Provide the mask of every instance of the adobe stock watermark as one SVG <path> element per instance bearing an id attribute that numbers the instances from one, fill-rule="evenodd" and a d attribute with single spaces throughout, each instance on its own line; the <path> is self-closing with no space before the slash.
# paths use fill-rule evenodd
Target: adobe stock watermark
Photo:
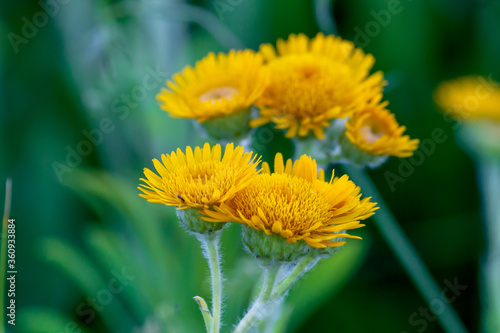
<path id="1" fill-rule="evenodd" d="M 415 328 L 416 332 L 421 333 L 425 331 L 429 324 L 437 320 L 437 317 L 432 314 L 431 310 L 434 314 L 439 315 L 446 311 L 446 304 L 450 304 L 456 300 L 469 286 L 459 284 L 458 280 L 455 276 L 453 283 L 446 279 L 444 280 L 445 288 L 441 292 L 440 297 L 434 299 L 429 303 L 429 307 L 421 307 L 416 311 L 410 314 L 408 321 L 411 326 Z M 411 333 L 407 331 L 402 331 L 399 333 Z"/>
<path id="2" fill-rule="evenodd" d="M 392 16 L 400 14 L 404 9 L 402 5 L 400 0 L 388 0 L 387 3 L 387 9 L 382 9 L 377 12 L 371 9 L 370 14 L 374 19 L 366 23 L 363 30 L 359 26 L 353 27 L 356 34 L 353 40 L 358 47 L 363 48 L 367 46 L 371 42 L 373 38 L 377 37 L 381 32 L 383 28 L 387 27 L 392 21 Z M 413 0 L 405 0 L 410 2 Z"/>
<path id="3" fill-rule="evenodd" d="M 67 4 L 70 0 L 50 0 L 46 1 L 40 0 L 37 4 L 42 8 L 34 13 L 30 20 L 25 15 L 21 19 L 23 24 L 19 35 L 13 32 L 8 32 L 7 37 L 15 53 L 18 54 L 20 45 L 26 44 L 37 35 L 40 29 L 47 25 L 49 17 L 53 18 L 59 13 L 61 5 Z"/>
<path id="4" fill-rule="evenodd" d="M 383 176 L 392 193 L 396 191 L 396 184 L 402 183 L 415 172 L 416 168 L 422 165 L 436 151 L 437 145 L 441 144 L 448 140 L 448 136 L 442 128 L 435 128 L 429 137 L 420 141 L 419 147 L 410 158 L 400 158 L 397 172 L 385 171 Z M 456 130 L 463 124 L 462 121 L 470 117 L 471 115 L 479 106 L 480 101 L 489 98 L 494 90 L 496 84 L 490 74 L 487 79 L 480 77 L 481 83 L 476 87 L 474 93 L 464 98 L 463 103 L 454 105 L 454 112 L 443 112 L 443 120 L 447 123 L 454 123 L 452 128 Z M 453 113 L 453 118 L 448 114 Z"/>
<path id="5" fill-rule="evenodd" d="M 228 12 L 233 12 L 235 8 L 241 4 L 241 3 L 246 0 L 214 0 L 213 5 L 214 9 L 220 21 L 224 21 L 224 15 Z"/>
<path id="6" fill-rule="evenodd" d="M 96 318 L 97 314 L 104 310 L 105 307 L 111 303 L 116 295 L 121 293 L 136 277 L 133 275 L 128 275 L 124 267 L 119 271 L 115 269 L 111 270 L 112 277 L 105 288 L 101 289 L 92 297 L 88 297 L 76 306 L 76 314 L 81 318 L 84 323 L 88 325 Z M 77 323 L 73 321 L 70 321 L 65 324 L 64 333 L 73 333 L 82 332 Z"/>
<path id="7" fill-rule="evenodd" d="M 83 162 L 83 158 L 88 156 L 93 152 L 95 147 L 99 146 L 103 142 L 105 135 L 112 133 L 116 128 L 116 123 L 112 119 L 105 117 L 100 120 L 97 127 L 89 130 L 84 129 L 80 132 L 84 138 L 74 146 L 67 145 L 65 148 L 66 152 L 65 161 L 54 161 L 50 164 L 59 181 L 62 182 L 65 174 L 71 172 Z M 156 93 L 163 84 L 168 76 L 168 72 L 163 72 L 158 65 L 154 69 L 149 66 L 144 70 L 148 73 L 142 78 L 142 83 L 135 86 L 127 93 L 123 93 L 111 102 L 110 109 L 112 113 L 116 114 L 119 120 L 125 120 L 133 109 L 137 108 L 152 92 Z"/>

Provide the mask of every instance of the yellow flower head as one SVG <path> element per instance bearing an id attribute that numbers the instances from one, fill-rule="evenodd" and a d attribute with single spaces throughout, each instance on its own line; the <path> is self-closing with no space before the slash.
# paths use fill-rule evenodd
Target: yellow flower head
<path id="1" fill-rule="evenodd" d="M 302 34 L 296 35 L 291 34 L 287 41 L 278 40 L 276 49 L 270 44 L 261 45 L 260 52 L 267 62 L 265 67 L 270 83 L 256 104 L 260 109 L 260 118 L 253 120 L 251 126 L 256 127 L 272 121 L 276 124 L 276 128 L 287 129 L 286 137 L 305 136 L 312 130 L 316 137 L 320 139 L 324 139 L 324 128 L 329 126 L 330 119 L 347 117 L 362 106 L 378 93 L 382 91 L 384 83 L 381 71 L 369 76 L 370 70 L 375 62 L 372 55 L 365 55 L 361 49 L 355 48 L 353 43 L 334 36 L 325 36 L 319 33 L 315 38 L 311 39 Z"/>
<path id="2" fill-rule="evenodd" d="M 436 102 L 445 112 L 450 114 L 459 120 L 485 118 L 500 120 L 500 84 L 490 79 L 479 76 L 468 76 L 440 84 L 436 90 L 434 96 Z"/>
<path id="3" fill-rule="evenodd" d="M 175 74 L 172 81 L 167 82 L 168 89 L 162 88 L 156 99 L 161 103 L 161 107 L 175 117 L 196 119 L 201 122 L 222 116 L 227 116 L 250 107 L 262 93 L 265 87 L 266 81 L 261 70 L 263 61 L 262 57 L 251 50 L 239 51 L 232 51 L 227 54 L 220 53 L 216 55 L 212 53 L 200 61 L 196 63 L 195 67 L 187 66 L 182 73 Z"/>
<path id="4" fill-rule="evenodd" d="M 257 174 L 256 166 L 260 163 L 260 158 L 256 160 L 256 155 L 252 157 L 252 153 L 244 153 L 243 147 L 238 146 L 234 149 L 233 144 L 228 144 L 221 160 L 221 147 L 218 143 L 212 148 L 206 142 L 203 148 L 197 147 L 193 150 L 188 145 L 185 155 L 180 149 L 168 155 L 162 155 L 161 160 L 153 159 L 154 165 L 159 175 L 146 168 L 143 170 L 147 179 L 140 179 L 146 184 L 141 184 L 139 188 L 143 193 L 139 195 L 152 203 L 161 203 L 171 206 L 176 206 L 180 209 L 191 208 L 207 208 L 221 203 L 233 198 L 237 192 L 246 187 L 254 178 Z"/>
<path id="5" fill-rule="evenodd" d="M 318 173 L 316 161 L 305 155 L 293 163 L 290 159 L 284 165 L 282 155 L 278 153 L 275 158 L 274 171 L 272 175 L 266 162 L 263 166 L 263 173 L 254 178 L 249 186 L 237 193 L 234 200 L 222 204 L 213 211 L 206 208 L 202 213 L 209 216 L 204 220 L 214 222 L 237 222 L 242 223 L 254 229 L 263 231 L 268 235 L 279 235 L 289 243 L 295 243 L 302 240 L 314 248 L 321 248 L 342 246 L 345 242 L 338 240 L 344 238 L 360 238 L 345 233 L 346 230 L 354 229 L 365 226 L 358 221 L 365 219 L 374 214 L 376 203 L 370 202 L 368 198 L 361 200 L 360 189 L 345 175 L 339 178 L 332 178 L 329 182 L 325 182 L 323 169 Z"/>
<path id="6" fill-rule="evenodd" d="M 362 110 L 354 114 L 346 123 L 346 137 L 359 149 L 371 155 L 390 155 L 400 157 L 410 157 L 418 147 L 419 139 L 412 139 L 407 135 L 402 135 L 407 128 L 404 126 L 400 126 L 396 120 L 394 114 L 390 113 L 385 107 L 388 103 L 387 102 L 381 103 L 376 99 L 369 104 Z"/>

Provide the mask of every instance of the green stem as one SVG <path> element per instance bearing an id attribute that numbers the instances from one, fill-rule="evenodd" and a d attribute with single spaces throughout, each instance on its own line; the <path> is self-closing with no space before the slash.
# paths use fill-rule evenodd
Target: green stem
<path id="1" fill-rule="evenodd" d="M 222 283 L 219 250 L 220 230 L 201 235 L 198 237 L 204 246 L 206 253 L 211 274 L 212 290 L 212 324 L 211 333 L 219 333 L 220 329 L 222 293 Z"/>
<path id="2" fill-rule="evenodd" d="M 265 267 L 264 279 L 261 291 L 257 299 L 235 329 L 234 333 L 241 333 L 246 332 L 255 324 L 262 319 L 264 311 L 266 310 L 268 301 L 271 300 L 275 300 L 275 298 L 271 297 L 273 289 L 279 269 L 279 267 Z"/>
<path id="3" fill-rule="evenodd" d="M 347 173 L 362 190 L 366 196 L 371 196 L 380 208 L 374 216 L 375 221 L 383 237 L 419 291 L 428 303 L 432 310 L 431 302 L 437 300 L 441 300 L 441 291 L 438 285 L 433 278 L 425 264 L 383 201 L 375 186 L 365 171 L 359 169 L 355 167 L 345 165 L 344 167 Z M 435 314 L 446 332 L 455 333 L 468 332 L 449 303 L 445 302 L 441 302 L 446 309 Z"/>
<path id="4" fill-rule="evenodd" d="M 500 194 L 500 159 L 477 158 L 483 203 L 485 212 L 485 230 L 487 242 L 485 260 L 483 267 L 484 290 L 483 294 L 485 298 L 484 302 L 483 319 L 483 330 L 486 332 L 496 331 L 500 329 L 500 229 L 500 206 L 499 202 Z"/>
<path id="5" fill-rule="evenodd" d="M 320 31 L 326 34 L 333 34 L 338 35 L 338 30 L 335 21 L 333 17 L 333 0 L 314 0 L 314 7 L 315 15 L 317 23 L 320 28 Z"/>
<path id="6" fill-rule="evenodd" d="M 12 187 L 12 182 L 10 178 L 6 181 L 5 203 L 2 224 L 1 242 L 0 259 L 0 271 L 1 269 L 0 278 L 0 328 L 5 329 L 5 291 L 6 273 L 7 269 L 6 265 L 7 261 L 7 227 L 8 221 L 10 214 L 11 203 Z"/>
<path id="7" fill-rule="evenodd" d="M 272 295 L 272 299 L 282 297 L 305 272 L 308 267 L 314 260 L 318 259 L 317 254 L 311 253 L 302 258 L 292 270 L 289 275 L 282 280 L 278 284 L 273 291 Z"/>

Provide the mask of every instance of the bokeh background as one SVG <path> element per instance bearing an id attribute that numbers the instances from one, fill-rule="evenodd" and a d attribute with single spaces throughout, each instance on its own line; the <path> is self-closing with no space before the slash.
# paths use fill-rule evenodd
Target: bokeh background
<path id="1" fill-rule="evenodd" d="M 196 240 L 178 227 L 173 208 L 150 204 L 138 197 L 137 186 L 144 167 L 152 167 L 151 159 L 180 147 L 204 143 L 188 120 L 172 119 L 158 107 L 155 96 L 168 77 L 209 53 L 244 47 L 255 49 L 263 42 L 272 43 L 293 33 L 303 33 L 311 37 L 320 31 L 337 33 L 376 56 L 375 70 L 383 70 L 388 83 L 384 98 L 412 138 L 431 139 L 433 130 L 442 128 L 447 138 L 392 187 L 386 180 L 387 172 L 398 174 L 402 160 L 395 158 L 370 174 L 387 203 L 442 288 L 455 280 L 468 287 L 451 303 L 471 333 L 480 329 L 479 271 L 483 247 L 483 223 L 475 170 L 472 160 L 457 146 L 452 122 L 446 120 L 433 104 L 432 93 L 439 81 L 467 74 L 480 74 L 500 79 L 500 1 L 434 0 L 351 0 L 323 1 L 249 0 L 159 1 L 20 0 L 2 2 L 0 6 L 0 152 L 0 183 L 10 176 L 13 181 L 12 216 L 17 222 L 17 322 L 10 332 L 201 332 L 204 324 L 192 296 L 210 297 L 207 269 Z M 371 221 L 359 233 L 365 240 L 351 242 L 336 256 L 320 263 L 292 292 L 283 317 L 288 319 L 285 332 L 442 332 L 435 318 L 424 319 L 419 311 L 428 307 Z M 223 248 L 226 286 L 225 332 L 241 316 L 258 278 L 253 260 L 241 249 L 238 226 L 233 226 L 224 233 Z M 253 135 L 263 144 L 253 148 L 268 160 L 279 150 L 290 156 L 293 149 L 280 132 L 261 129 Z M 121 275 L 119 292 L 109 283 Z"/>

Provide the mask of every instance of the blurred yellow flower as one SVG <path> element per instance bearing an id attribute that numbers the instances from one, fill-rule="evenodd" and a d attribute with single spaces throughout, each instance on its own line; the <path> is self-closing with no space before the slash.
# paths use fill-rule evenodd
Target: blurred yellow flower
<path id="1" fill-rule="evenodd" d="M 139 195 L 152 203 L 161 203 L 181 209 L 190 208 L 207 208 L 232 199 L 236 193 L 247 186 L 258 173 L 256 169 L 261 159 L 257 159 L 255 154 L 252 158 L 252 153 L 244 153 L 243 147 L 237 146 L 235 149 L 233 144 L 227 144 L 222 158 L 221 147 L 218 143 L 212 148 L 206 142 L 203 148 L 195 147 L 194 152 L 188 145 L 185 155 L 180 149 L 168 155 L 162 155 L 161 160 L 153 159 L 154 165 L 159 175 L 146 168 L 143 170 L 147 179 L 140 178 L 146 184 L 141 184 L 139 188 L 143 193 Z"/>
<path id="2" fill-rule="evenodd" d="M 287 41 L 278 40 L 276 48 L 269 44 L 262 45 L 259 52 L 263 55 L 267 63 L 265 69 L 269 77 L 269 84 L 257 103 L 260 110 L 260 117 L 251 121 L 251 126 L 256 127 L 272 121 L 276 124 L 276 128 L 287 129 L 286 137 L 307 136 L 311 130 L 318 139 L 324 139 L 324 128 L 329 126 L 331 119 L 344 118 L 361 108 L 376 95 L 381 93 L 384 83 L 382 73 L 368 74 L 374 63 L 374 56 L 364 54 L 362 50 L 355 47 L 353 43 L 334 36 L 325 36 L 321 33 L 311 39 L 302 34 L 296 35 L 292 34 Z"/>
<path id="3" fill-rule="evenodd" d="M 459 120 L 486 118 L 500 120 L 500 84 L 489 78 L 485 78 L 480 76 L 468 76 L 441 83 L 436 90 L 434 96 L 435 101 L 443 111 L 450 114 Z"/>
<path id="4" fill-rule="evenodd" d="M 346 124 L 346 137 L 359 149 L 371 155 L 390 155 L 400 157 L 410 157 L 418 147 L 419 139 L 412 139 L 407 135 L 402 135 L 406 129 L 405 125 L 400 127 L 394 115 L 385 108 L 389 102 L 380 103 L 377 99 L 374 100 L 363 109 L 350 117 Z"/>
<path id="5" fill-rule="evenodd" d="M 345 231 L 362 227 L 361 221 L 374 214 L 376 203 L 370 202 L 368 198 L 361 200 L 360 189 L 345 175 L 339 178 L 332 178 L 329 182 L 325 182 L 323 169 L 318 173 L 316 161 L 305 155 L 293 163 L 290 159 L 284 165 L 282 155 L 278 153 L 275 158 L 274 171 L 271 175 L 268 163 L 263 163 L 263 173 L 254 178 L 249 186 L 238 192 L 233 200 L 223 203 L 214 210 L 204 209 L 203 214 L 208 215 L 204 219 L 211 222 L 237 222 L 245 224 L 254 229 L 263 231 L 268 235 L 276 234 L 284 238 L 289 244 L 302 240 L 314 248 L 338 247 L 346 243 L 342 238 L 360 238 L 346 233 Z"/>
<path id="6" fill-rule="evenodd" d="M 240 51 L 233 51 L 226 54 L 221 53 L 217 55 L 213 53 L 196 63 L 195 67 L 188 66 L 180 73 L 175 74 L 172 81 L 167 82 L 168 89 L 162 88 L 157 98 L 162 108 L 175 117 L 196 119 L 201 123 L 222 116 L 227 116 L 249 108 L 262 93 L 265 87 L 266 81 L 261 70 L 263 61 L 260 55 L 250 50 Z"/>

